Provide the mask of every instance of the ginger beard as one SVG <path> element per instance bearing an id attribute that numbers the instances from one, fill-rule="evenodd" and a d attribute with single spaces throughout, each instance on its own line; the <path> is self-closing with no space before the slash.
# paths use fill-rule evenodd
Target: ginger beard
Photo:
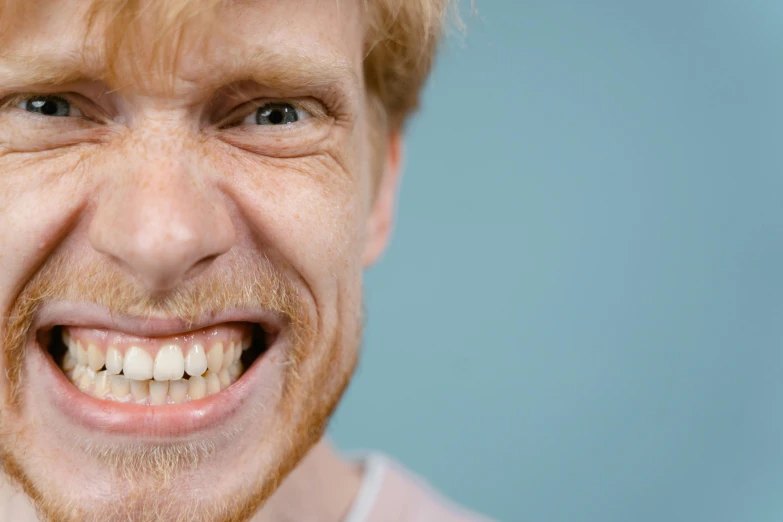
<path id="1" fill-rule="evenodd" d="M 0 415 L 0 456 L 6 475 L 20 485 L 45 519 L 60 521 L 112 520 L 233 521 L 247 520 L 256 512 L 324 432 L 328 420 L 348 384 L 357 360 L 361 326 L 360 309 L 347 312 L 355 320 L 319 337 L 315 315 L 290 279 L 266 258 L 233 257 L 230 271 L 215 272 L 185 283 L 164 295 L 152 296 L 111 264 L 96 263 L 85 266 L 66 256 L 57 256 L 46 263 L 22 290 L 5 322 L 2 350 L 5 374 Z M 246 405 L 238 422 L 234 418 L 227 427 L 172 440 L 139 441 L 93 433 L 68 424 L 58 433 L 53 432 L 48 415 L 60 415 L 46 404 L 39 409 L 40 395 L 25 383 L 48 356 L 45 335 L 35 331 L 36 316 L 42 304 L 54 301 L 93 303 L 108 309 L 113 314 L 145 317 L 162 316 L 188 320 L 237 308 L 262 308 L 280 315 L 285 325 L 276 342 L 258 357 L 273 361 L 278 378 L 261 397 L 265 400 Z"/>

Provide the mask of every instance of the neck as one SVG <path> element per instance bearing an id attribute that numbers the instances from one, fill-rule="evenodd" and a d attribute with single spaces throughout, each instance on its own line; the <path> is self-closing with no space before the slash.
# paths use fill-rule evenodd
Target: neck
<path id="1" fill-rule="evenodd" d="M 350 509 L 361 485 L 362 475 L 360 467 L 344 460 L 327 440 L 322 440 L 310 451 L 267 502 L 264 507 L 252 521 L 257 522 L 342 522 Z"/>
<path id="2" fill-rule="evenodd" d="M 327 440 L 322 440 L 310 451 L 267 502 L 262 510 L 253 518 L 251 522 L 341 522 L 347 514 L 358 492 L 362 479 L 360 467 L 343 460 Z M 0 472 L 0 520 L 13 520 L 17 522 L 37 522 L 38 518 L 27 496 L 17 486 L 10 484 L 4 475 Z"/>

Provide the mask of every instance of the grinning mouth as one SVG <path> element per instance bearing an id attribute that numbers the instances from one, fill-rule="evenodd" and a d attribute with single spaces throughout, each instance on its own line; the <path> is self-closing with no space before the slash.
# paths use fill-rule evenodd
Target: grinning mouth
<path id="1" fill-rule="evenodd" d="M 114 330 L 67 325 L 59 325 L 40 335 L 39 340 L 65 375 L 82 393 L 104 401 L 153 406 L 163 406 L 196 401 L 222 392 L 237 382 L 248 368 L 267 351 L 274 339 L 261 326 L 245 322 L 214 325 L 201 329 L 164 337 L 142 337 Z"/>

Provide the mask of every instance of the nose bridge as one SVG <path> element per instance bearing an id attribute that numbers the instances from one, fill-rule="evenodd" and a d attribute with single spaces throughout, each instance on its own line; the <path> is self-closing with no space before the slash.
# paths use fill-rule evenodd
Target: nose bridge
<path id="1" fill-rule="evenodd" d="M 170 142 L 166 145 L 157 144 L 154 151 L 148 150 L 127 162 L 120 172 L 108 172 L 109 181 L 101 195 L 90 228 L 90 241 L 94 249 L 109 257 L 142 283 L 151 291 L 158 292 L 167 290 L 204 269 L 216 258 L 231 249 L 235 235 L 228 209 L 216 186 L 212 185 L 194 163 L 192 156 L 185 149 Z"/>

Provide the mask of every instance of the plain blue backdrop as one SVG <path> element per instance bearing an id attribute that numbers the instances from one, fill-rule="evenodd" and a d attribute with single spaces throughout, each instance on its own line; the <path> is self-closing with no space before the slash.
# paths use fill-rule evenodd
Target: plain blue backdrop
<path id="1" fill-rule="evenodd" d="M 399 459 L 456 500 L 505 522 L 662 522 L 781 522 L 783 516 L 783 93 L 783 4 L 778 0 L 477 0 L 478 15 L 466 13 L 467 35 L 449 39 L 427 90 L 423 110 L 410 129 L 397 232 L 386 258 L 366 275 L 367 322 L 363 361 L 330 430 L 341 449 L 377 448 Z"/>

